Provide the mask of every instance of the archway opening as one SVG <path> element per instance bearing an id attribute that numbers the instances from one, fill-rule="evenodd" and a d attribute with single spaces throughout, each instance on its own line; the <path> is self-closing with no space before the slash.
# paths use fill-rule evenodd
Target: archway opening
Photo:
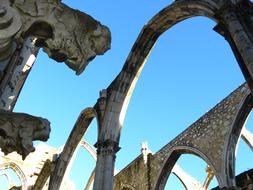
<path id="1" fill-rule="evenodd" d="M 98 120 L 94 119 L 93 120 L 85 134 L 82 140 L 82 143 L 80 144 L 74 159 L 73 164 L 70 171 L 69 178 L 75 183 L 76 189 L 80 189 L 91 190 L 93 186 L 94 176 L 95 173 L 93 174 L 96 164 L 96 150 L 94 146 L 94 145 L 97 141 L 97 136 L 98 132 L 97 121 Z M 82 176 L 80 179 L 80 175 Z"/>
<path id="2" fill-rule="evenodd" d="M 10 168 L 5 168 L 7 169 L 0 169 L 0 180 L 1 188 L 4 189 L 8 189 L 12 187 L 21 187 L 22 185 L 22 183 L 18 175 L 14 170 Z"/>
<path id="3" fill-rule="evenodd" d="M 129 146 L 124 146 L 117 156 L 118 160 L 117 165 L 120 168 L 130 162 L 133 157 L 139 153 L 139 144 L 143 141 L 149 142 L 150 149 L 155 152 L 166 144 L 210 109 L 245 81 L 244 80 L 238 65 L 228 44 L 223 37 L 212 31 L 216 23 L 204 17 L 194 17 L 178 24 L 162 35 L 156 43 L 152 50 L 141 74 L 139 78 L 129 106 L 125 121 L 121 138 L 121 144 L 128 144 Z M 132 158 L 129 158 L 131 154 Z"/>
<path id="4" fill-rule="evenodd" d="M 171 172 L 164 188 L 165 190 L 174 189 L 180 190 L 197 189 L 202 190 L 211 189 L 217 186 L 218 186 L 218 182 L 211 168 L 204 160 L 197 156 L 190 154 L 182 154 L 174 166 Z"/>

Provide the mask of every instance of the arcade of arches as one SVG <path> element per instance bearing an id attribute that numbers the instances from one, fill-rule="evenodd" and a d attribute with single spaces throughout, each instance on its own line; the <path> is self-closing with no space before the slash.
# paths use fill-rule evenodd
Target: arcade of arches
<path id="1" fill-rule="evenodd" d="M 159 190 L 164 188 L 169 175 L 173 173 L 179 177 L 187 189 L 206 189 L 211 179 L 215 175 L 218 182 L 218 189 L 253 189 L 253 179 L 252 170 L 247 171 L 236 177 L 235 170 L 236 147 L 241 136 L 253 150 L 253 135 L 244 128 L 244 123 L 252 108 L 253 73 L 253 3 L 248 0 L 178 0 L 169 5 L 156 14 L 143 28 L 132 48 L 121 71 L 106 89 L 102 89 L 95 105 L 84 109 L 80 114 L 63 148 L 59 149 L 51 149 L 41 157 L 35 156 L 39 164 L 32 169 L 25 164 L 34 153 L 33 140 L 45 141 L 49 138 L 50 130 L 50 122 L 46 119 L 23 113 L 14 113 L 13 109 L 24 84 L 36 58 L 39 49 L 41 48 L 47 53 L 49 57 L 59 62 L 63 62 L 79 76 L 95 56 L 104 54 L 110 47 L 111 41 L 110 29 L 86 14 L 70 8 L 59 0 L 0 0 L 0 72 L 0 145 L 1 151 L 8 156 L 1 156 L 0 170 L 2 175 L 9 179 L 4 170 L 10 168 L 16 172 L 21 182 L 21 187 L 9 187 L 13 189 L 43 189 L 56 190 L 61 188 L 64 184 L 71 188 L 71 182 L 66 182 L 68 168 L 83 137 L 93 119 L 97 120 L 98 130 L 96 147 L 96 153 L 94 153 L 93 147 L 82 144 L 93 156 L 96 160 L 96 166 L 86 187 L 88 190 L 92 182 L 94 190 L 129 190 Z M 184 20 L 196 16 L 203 16 L 214 20 L 217 24 L 214 29 L 218 33 L 224 37 L 231 47 L 246 82 L 225 98 L 212 109 L 204 115 L 161 149 L 153 154 L 149 151 L 145 143 L 142 147 L 142 154 L 114 177 L 115 157 L 120 148 L 119 143 L 122 126 L 127 108 L 137 81 L 148 55 L 159 36 L 176 24 Z M 193 154 L 203 159 L 208 165 L 209 176 L 203 184 L 194 179 L 175 164 L 182 154 Z M 9 157 L 15 150 L 21 157 L 16 160 Z"/>

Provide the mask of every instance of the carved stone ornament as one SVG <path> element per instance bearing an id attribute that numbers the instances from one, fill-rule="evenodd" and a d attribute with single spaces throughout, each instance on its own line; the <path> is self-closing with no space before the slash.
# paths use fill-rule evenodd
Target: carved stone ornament
<path id="1" fill-rule="evenodd" d="M 15 36 L 16 41 L 20 44 L 22 44 L 24 39 L 28 36 L 38 38 L 36 45 L 43 48 L 43 50 L 47 53 L 49 57 L 59 62 L 64 62 L 79 75 L 91 60 L 97 55 L 101 55 L 110 48 L 111 37 L 109 29 L 98 22 L 88 15 L 77 10 L 71 8 L 60 2 L 60 0 L 14 0 L 10 2 L 9 0 L 1 0 L 2 8 L 4 5 L 6 10 L 13 9 L 19 14 L 17 20 L 21 19 L 21 28 Z M 1 9 L 0 11 L 0 19 L 1 17 Z M 11 25 L 15 25 L 13 22 Z"/>
<path id="2" fill-rule="evenodd" d="M 32 152 L 36 149 L 33 146 L 33 141 L 36 140 L 46 141 L 49 137 L 50 131 L 50 122 L 44 118 L 32 116 L 24 113 L 15 113 L 7 111 L 1 110 L 0 113 L 0 147 L 2 151 L 6 154 L 16 151 L 17 153 L 21 154 L 23 159 L 31 152 Z"/>
<path id="3" fill-rule="evenodd" d="M 5 59 L 9 57 L 11 55 L 12 51 L 12 39 L 15 34 L 20 30 L 21 26 L 21 21 L 19 15 L 16 10 L 15 10 L 9 6 L 1 1 L 0 8 L 0 61 Z"/>

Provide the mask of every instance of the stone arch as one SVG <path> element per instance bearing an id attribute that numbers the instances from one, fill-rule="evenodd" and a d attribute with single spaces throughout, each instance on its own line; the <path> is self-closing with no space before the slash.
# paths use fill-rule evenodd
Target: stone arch
<path id="1" fill-rule="evenodd" d="M 172 172 L 170 173 L 174 174 L 184 187 L 186 189 L 184 190 L 188 190 L 187 186 L 184 181 L 184 179 L 179 176 L 181 175 L 176 174 L 178 173 Z"/>
<path id="2" fill-rule="evenodd" d="M 212 162 L 206 155 L 197 149 L 195 148 L 183 146 L 175 146 L 177 147 L 173 147 L 168 155 L 164 165 L 161 168 L 158 174 L 158 176 L 157 181 L 156 181 L 154 186 L 156 190 L 162 190 L 166 187 L 165 186 L 170 174 L 172 173 L 172 170 L 180 156 L 183 154 L 191 154 L 197 156 L 203 160 L 211 167 L 214 172 L 214 173 L 217 178 L 219 184 L 221 184 L 221 180 L 217 174 L 217 173 L 215 170 L 214 164 Z M 186 189 L 187 189 L 187 187 L 183 182 L 180 178 L 180 180 Z"/>
<path id="3" fill-rule="evenodd" d="M 249 131 L 245 128 L 247 127 L 243 127 L 241 136 L 242 138 L 249 147 L 251 150 L 252 152 L 253 150 L 253 139 L 252 141 L 253 137 L 253 134 Z"/>
<path id="4" fill-rule="evenodd" d="M 75 124 L 63 149 L 63 150 L 58 159 L 53 173 L 51 177 L 49 186 L 49 190 L 59 189 L 60 186 L 64 177 L 68 172 L 66 171 L 74 155 L 78 148 L 79 143 L 80 143 L 82 138 L 84 135 L 90 124 L 94 118 L 98 118 L 96 110 L 93 108 L 87 108 L 82 111 L 77 120 Z M 99 123 L 98 119 L 97 120 Z"/>
<path id="5" fill-rule="evenodd" d="M 157 173 L 159 177 L 156 184 L 158 184 L 157 190 L 162 186 L 167 178 L 167 171 L 171 172 L 172 168 L 182 153 L 187 153 L 194 154 L 205 160 L 207 164 L 211 167 L 218 181 L 220 188 L 227 187 L 235 187 L 235 174 L 234 167 L 236 146 L 241 135 L 241 131 L 244 125 L 244 123 L 252 107 L 252 96 L 248 87 L 244 84 L 232 93 L 225 99 L 203 116 L 190 127 L 182 133 L 168 145 L 168 151 L 159 151 L 161 155 L 164 155 L 161 164 L 159 164 L 161 169 L 158 169 Z M 209 127 L 212 126 L 212 130 L 206 133 L 202 131 L 202 139 L 206 139 L 206 140 L 194 142 L 195 140 L 191 134 L 196 130 L 195 126 L 202 126 L 203 131 L 206 127 L 205 121 L 208 117 L 212 119 L 209 120 L 212 124 L 207 124 Z M 222 118 L 220 123 L 211 122 L 220 117 Z M 209 145 L 204 143 L 208 138 Z M 212 136 L 214 129 L 217 134 Z M 201 131 L 201 127 L 197 129 L 199 130 Z M 189 138 L 192 140 L 189 142 Z"/>
<path id="6" fill-rule="evenodd" d="M 22 189 L 26 189 L 28 188 L 27 179 L 23 171 L 22 170 L 16 163 L 12 162 L 7 162 L 0 165 L 0 170 L 12 169 L 17 175 L 21 182 Z"/>
<path id="7" fill-rule="evenodd" d="M 187 173 L 181 168 L 180 167 L 179 165 L 175 164 L 171 172 L 173 174 L 177 177 L 186 190 L 188 190 L 199 189 L 199 190 L 203 189 L 203 184 L 191 176 Z"/>
<path id="8" fill-rule="evenodd" d="M 82 140 L 81 143 L 81 147 L 83 147 L 92 157 L 96 162 L 97 158 L 96 152 L 89 143 L 84 140 Z"/>
<path id="9" fill-rule="evenodd" d="M 121 104 L 120 111 L 113 111 L 117 114 L 119 119 L 118 123 L 119 129 L 116 129 L 117 134 L 114 137 L 116 141 L 119 139 L 120 129 L 123 123 L 128 104 L 130 100 L 139 76 L 150 52 L 153 46 L 157 40 L 160 36 L 162 34 L 173 26 L 182 21 L 196 16 L 203 16 L 209 18 L 217 23 L 219 22 L 216 17 L 216 12 L 222 7 L 222 1 L 218 4 L 214 1 L 210 0 L 204 1 L 201 0 L 193 1 L 192 0 L 188 1 L 183 0 L 181 1 L 177 1 L 170 5 L 166 7 L 162 10 L 149 21 L 143 28 L 133 46 L 121 71 L 107 89 L 109 94 L 108 112 L 112 109 L 112 105 L 116 102 Z M 104 139 L 111 138 L 109 137 L 105 137 Z M 108 130 L 105 127 L 104 130 Z"/>
<path id="10" fill-rule="evenodd" d="M 121 71 L 107 89 L 106 94 L 106 105 L 99 135 L 98 142 L 100 142 L 100 148 L 103 143 L 106 150 L 107 149 L 114 149 L 110 155 L 110 160 L 102 156 L 98 159 L 100 163 L 104 163 L 108 162 L 109 167 L 106 168 L 112 173 L 114 165 L 114 156 L 119 149 L 118 144 L 120 137 L 121 130 L 129 102 L 138 79 L 147 58 L 153 46 L 161 34 L 162 34 L 170 28 L 180 22 L 189 18 L 197 16 L 203 16 L 211 19 L 222 26 L 223 31 L 215 30 L 221 33 L 225 31 L 229 39 L 228 41 L 235 53 L 243 74 L 249 84 L 251 91 L 253 91 L 252 81 L 253 75 L 251 67 L 253 63 L 252 56 L 253 51 L 252 47 L 253 45 L 249 35 L 248 28 L 241 23 L 239 17 L 232 9 L 237 6 L 238 1 L 231 1 L 199 0 L 178 0 L 163 9 L 148 22 L 143 28 L 133 46 Z M 113 179 L 103 171 L 105 170 L 98 167 L 97 174 L 102 173 L 99 177 L 96 176 L 97 186 L 93 189 L 101 189 L 101 186 L 107 182 L 106 187 L 112 189 Z"/>
<path id="11" fill-rule="evenodd" d="M 3 172 L 2 173 L 1 171 L 0 176 L 4 176 L 6 179 L 9 185 L 10 184 L 11 184 L 12 181 L 10 180 L 12 180 L 9 174 L 5 171 Z"/>
<path id="12" fill-rule="evenodd" d="M 89 143 L 84 140 L 81 143 L 81 147 L 83 147 L 92 157 L 95 161 L 97 160 L 97 156 L 96 152 Z M 94 180 L 95 176 L 95 169 L 92 171 L 87 183 L 86 184 L 85 188 L 83 189 L 88 190 L 89 190 Z"/>
<path id="13" fill-rule="evenodd" d="M 252 101 L 252 96 L 249 91 L 248 94 L 241 103 L 240 108 L 234 120 L 231 128 L 229 132 L 226 136 L 225 146 L 223 155 L 224 155 L 223 161 L 224 160 L 222 167 L 222 171 L 224 172 L 223 177 L 227 177 L 227 178 L 222 180 L 227 181 L 227 184 L 234 183 L 230 185 L 236 185 L 235 182 L 235 167 L 236 151 L 241 135 L 241 133 L 246 121 L 253 106 Z"/>

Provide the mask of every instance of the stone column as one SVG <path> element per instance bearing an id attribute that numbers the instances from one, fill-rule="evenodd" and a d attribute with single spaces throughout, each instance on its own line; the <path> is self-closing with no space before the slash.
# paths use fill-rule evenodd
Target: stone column
<path id="1" fill-rule="evenodd" d="M 97 159 L 95 171 L 94 190 L 113 190 L 114 169 L 116 154 L 119 150 L 119 142 L 118 144 L 119 138 L 119 118 L 120 112 L 119 105 L 115 103 L 115 99 L 113 99 L 114 95 L 111 91 L 109 94 L 107 90 L 103 89 L 100 93 L 100 97 L 97 102 L 96 107 L 97 116 L 98 122 L 98 142 L 94 145 L 97 149 Z"/>
<path id="2" fill-rule="evenodd" d="M 16 49 L 12 58 L 8 63 L 7 68 L 4 70 L 8 70 L 8 72 L 4 71 L 5 74 L 2 77 L 2 79 L 0 85 L 1 88 L 0 93 L 0 108 L 5 110 L 9 110 L 12 111 L 16 103 L 18 97 L 27 78 L 31 70 L 37 55 L 39 48 L 35 47 L 35 39 L 27 38 L 21 47 Z"/>
<path id="3" fill-rule="evenodd" d="M 94 190 L 112 190 L 113 188 L 114 168 L 116 153 L 119 149 L 118 144 L 118 142 L 113 141 L 108 139 L 107 141 L 101 142 L 96 143 L 97 153 L 97 159 L 96 170 L 95 175 Z"/>
<path id="4" fill-rule="evenodd" d="M 253 37 L 252 28 L 253 24 L 252 15 L 253 17 L 252 10 L 252 3 L 248 0 L 240 1 L 238 3 L 234 4 L 229 1 L 225 4 L 221 10 L 219 10 L 216 16 L 220 23 L 218 24 L 226 31 L 223 34 L 230 44 L 231 45 L 237 59 L 244 75 L 249 85 L 252 93 L 253 91 Z"/>
<path id="5" fill-rule="evenodd" d="M 23 45 L 18 45 L 14 39 L 14 37 L 21 28 L 21 21 L 20 16 L 15 9 L 11 8 L 7 1 L 2 1 L 0 7 L 0 109 L 8 110 L 12 110 L 23 85 L 37 54 L 38 50 L 30 38 L 28 38 L 21 44 Z"/>

